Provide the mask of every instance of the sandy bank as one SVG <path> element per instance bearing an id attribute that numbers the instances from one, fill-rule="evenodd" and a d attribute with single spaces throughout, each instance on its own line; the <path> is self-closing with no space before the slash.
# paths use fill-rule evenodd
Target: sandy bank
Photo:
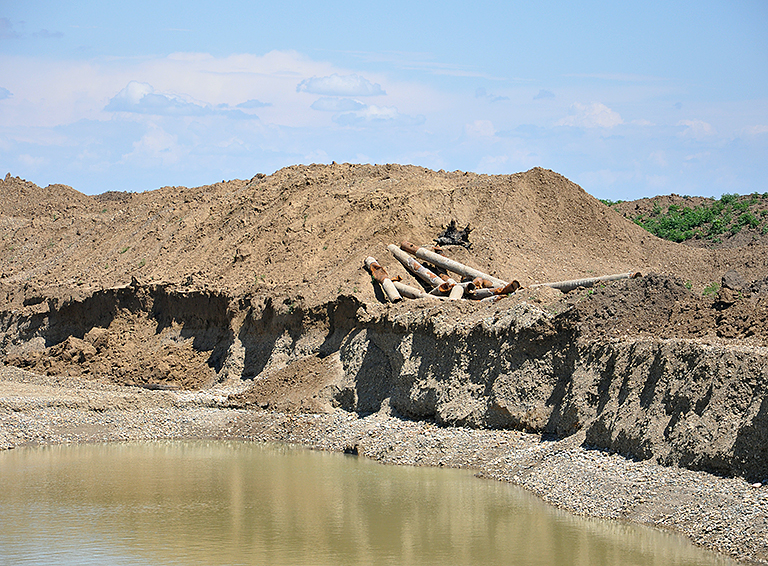
<path id="1" fill-rule="evenodd" d="M 479 476 L 517 483 L 554 505 L 577 514 L 642 523 L 683 533 L 694 543 L 748 563 L 768 565 L 768 485 L 755 486 L 742 479 L 722 478 L 706 473 L 633 461 L 618 455 L 582 448 L 575 437 L 550 442 L 540 436 L 516 431 L 440 427 L 432 423 L 404 420 L 386 414 L 387 410 L 362 418 L 340 410 L 329 414 L 291 414 L 227 408 L 227 398 L 233 391 L 224 387 L 196 392 L 154 391 L 74 379 L 39 375 L 0 365 L 0 448 L 7 449 L 25 445 L 134 440 L 215 438 L 296 443 L 317 449 L 353 452 L 388 464 L 463 467 L 477 470 Z"/>
<path id="2" fill-rule="evenodd" d="M 737 248 L 702 249 L 657 239 L 631 221 L 643 202 L 621 215 L 558 174 L 538 168 L 514 175 L 493 176 L 428 170 L 414 166 L 334 164 L 290 167 L 271 175 L 195 188 L 169 187 L 140 194 L 112 193 L 89 197 L 61 184 L 42 188 L 17 177 L 0 180 L 0 345 L 0 448 L 35 443 L 88 442 L 166 438 L 235 438 L 295 442 L 321 449 L 351 451 L 383 462 L 471 467 L 484 476 L 515 482 L 571 512 L 642 522 L 683 532 L 699 545 L 766 564 L 766 489 L 768 464 L 768 255 L 762 235 L 746 227 Z M 518 280 L 526 289 L 496 303 L 410 301 L 387 305 L 362 262 L 369 255 L 412 284 L 417 284 L 386 249 L 402 239 L 428 246 L 451 219 L 471 228 L 471 248 L 448 246 L 446 256 L 498 277 Z M 642 270 L 644 277 L 562 293 L 531 284 Z"/>

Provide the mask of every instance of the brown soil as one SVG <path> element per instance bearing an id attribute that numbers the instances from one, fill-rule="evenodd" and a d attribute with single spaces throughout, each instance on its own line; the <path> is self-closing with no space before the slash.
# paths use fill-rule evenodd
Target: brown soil
<path id="1" fill-rule="evenodd" d="M 330 406 L 327 402 L 328 396 L 318 392 L 332 383 L 343 370 L 339 366 L 338 356 L 331 356 L 323 358 L 316 356 L 310 356 L 297 361 L 271 374 L 265 378 L 255 381 L 247 391 L 230 397 L 230 406 L 249 408 L 255 407 L 289 413 L 297 412 L 302 413 L 328 412 Z"/>
<path id="2" fill-rule="evenodd" d="M 10 175 L 0 182 L 0 362 L 51 376 L 89 377 L 88 384 L 101 386 L 100 380 L 155 389 L 202 388 L 217 382 L 228 392 L 222 405 L 290 412 L 330 412 L 334 419 L 346 421 L 348 412 L 388 414 L 452 425 L 511 428 L 561 436 L 574 442 L 643 459 L 768 482 L 768 402 L 765 398 L 765 359 L 768 342 L 768 244 L 754 240 L 743 246 L 708 249 L 661 241 L 557 173 L 539 168 L 506 177 L 435 171 L 412 166 L 335 164 L 289 167 L 271 175 L 195 188 L 168 187 L 144 193 L 105 193 L 91 198 L 61 184 L 42 188 Z M 451 220 L 471 228 L 469 248 L 449 246 L 445 255 L 506 280 L 517 279 L 525 288 L 495 303 L 404 301 L 396 305 L 383 304 L 362 261 L 371 254 L 394 275 L 417 284 L 387 252 L 386 245 L 404 240 L 429 245 Z M 563 294 L 550 288 L 529 288 L 531 284 L 640 270 L 645 276 Z M 287 418 L 286 431 L 295 430 L 289 417 L 275 417 L 264 424 L 278 440 L 309 442 L 302 436 L 280 438 L 274 422 Z M 134 430 L 143 431 L 146 414 L 141 413 Z M 516 475 L 506 478 L 537 490 Z M 160 395 L 202 395 L 179 391 Z M 725 539 L 744 531 L 733 527 Z M 327 440 L 332 428 L 317 432 Z"/>
<path id="3" fill-rule="evenodd" d="M 566 302 L 574 306 L 562 318 L 570 323 L 578 325 L 581 336 L 595 338 L 622 338 L 640 336 L 665 339 L 670 338 L 722 340 L 729 339 L 756 345 L 768 345 L 768 280 L 757 281 L 740 289 L 721 288 L 718 292 L 706 295 L 692 291 L 678 278 L 651 274 L 640 279 L 620 281 L 606 286 L 572 292 Z"/>
<path id="4" fill-rule="evenodd" d="M 381 300 L 363 266 L 363 258 L 372 254 L 393 274 L 416 283 L 388 253 L 385 245 L 405 239 L 424 245 L 432 243 L 451 220 L 472 227 L 469 250 L 457 245 L 445 248 L 446 255 L 496 276 L 528 284 L 639 270 L 660 275 L 562 295 L 552 290 L 522 291 L 501 305 L 530 300 L 557 312 L 572 309 L 564 319 L 587 335 L 717 338 L 767 343 L 766 288 L 748 286 L 768 277 L 768 248 L 755 242 L 741 248 L 699 249 L 657 239 L 559 174 L 538 168 L 505 177 L 428 170 L 415 166 L 334 164 L 289 167 L 271 175 L 195 188 L 167 187 L 143 193 L 107 193 L 90 197 L 62 184 L 42 188 L 10 175 L 0 182 L 0 296 L 6 311 L 44 314 L 110 288 L 158 287 L 196 297 L 226 321 L 227 301 L 234 297 L 263 297 L 286 317 L 295 309 L 311 310 L 348 294 L 367 304 Z M 141 310 L 124 306 L 94 328 L 42 343 L 22 343 L 6 349 L 5 362 L 48 374 L 101 375 L 119 383 L 169 387 L 199 387 L 212 383 L 220 369 L 190 330 L 189 317 L 182 322 L 170 315 L 161 323 Z M 729 269 L 738 271 L 744 288 L 706 295 Z M 262 392 L 262 403 L 303 408 L 301 400 Z M 641 211 L 654 205 L 648 198 L 620 206 Z M 274 376 L 275 387 L 291 385 L 288 376 Z M 697 201 L 673 195 L 661 204 Z M 149 307 L 157 313 L 173 307 L 162 303 Z M 70 320 L 86 315 L 73 310 Z"/>
<path id="5" fill-rule="evenodd" d="M 457 172 L 436 172 L 413 166 L 336 164 L 288 167 L 268 177 L 258 175 L 249 181 L 235 180 L 197 188 L 167 187 L 142 193 L 107 193 L 89 198 L 62 184 L 43 188 L 9 175 L 0 184 L 0 266 L 0 281 L 7 287 L 47 288 L 60 287 L 88 292 L 92 289 L 127 285 L 133 277 L 143 283 L 164 282 L 186 288 L 227 290 L 232 296 L 247 291 L 274 295 L 286 294 L 311 306 L 331 301 L 340 293 L 354 294 L 364 301 L 376 300 L 362 260 L 371 254 L 395 274 L 406 275 L 386 251 L 386 244 L 406 239 L 418 244 L 431 243 L 452 218 L 461 226 L 471 225 L 472 250 L 450 247 L 446 254 L 503 278 L 519 280 L 523 285 L 633 270 L 675 275 L 699 291 L 733 268 L 750 281 L 768 276 L 768 257 L 763 246 L 724 250 L 693 249 L 655 238 L 563 177 L 539 168 L 506 177 Z"/>

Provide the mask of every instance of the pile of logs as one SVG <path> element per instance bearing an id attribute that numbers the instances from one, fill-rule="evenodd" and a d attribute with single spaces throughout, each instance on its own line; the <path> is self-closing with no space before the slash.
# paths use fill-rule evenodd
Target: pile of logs
<path id="1" fill-rule="evenodd" d="M 365 265 L 373 277 L 381 286 L 389 302 L 401 301 L 402 297 L 413 298 L 429 298 L 439 300 L 450 300 L 469 299 L 485 301 L 495 301 L 514 293 L 522 287 L 517 280 L 507 282 L 448 258 L 427 248 L 415 246 L 404 240 L 399 247 L 391 243 L 388 247 L 389 252 L 411 273 L 423 282 L 427 291 L 403 283 L 399 277 L 391 278 L 386 270 L 372 257 L 366 258 Z M 631 272 L 592 278 L 531 285 L 531 288 L 548 286 L 566 292 L 579 287 L 588 287 L 598 283 L 622 279 L 640 277 L 640 273 Z M 438 270 L 457 274 L 457 280 Z M 429 263 L 433 268 L 426 267 L 423 263 Z"/>

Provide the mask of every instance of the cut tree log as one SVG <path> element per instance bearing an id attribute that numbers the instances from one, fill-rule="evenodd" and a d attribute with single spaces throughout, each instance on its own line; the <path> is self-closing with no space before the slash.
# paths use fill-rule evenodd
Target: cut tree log
<path id="1" fill-rule="evenodd" d="M 426 298 L 436 300 L 443 300 L 447 297 L 443 297 L 429 294 L 422 290 L 408 285 L 398 281 L 393 281 L 393 283 L 401 295 L 408 298 L 415 299 Z"/>
<path id="2" fill-rule="evenodd" d="M 449 294 L 449 300 L 457 300 L 462 299 L 465 289 L 463 285 L 457 284 L 452 287 Z"/>
<path id="3" fill-rule="evenodd" d="M 522 287 L 517 280 L 514 280 L 504 287 L 488 288 L 477 288 L 473 291 L 472 298 L 481 300 L 497 296 L 502 296 L 512 294 Z"/>
<path id="4" fill-rule="evenodd" d="M 459 292 L 452 289 L 456 286 L 460 286 L 463 290 L 461 294 L 464 295 L 468 295 L 475 291 L 475 283 L 472 281 L 457 283 L 453 282 L 453 280 L 446 281 L 438 287 L 434 288 L 429 294 L 434 295 L 449 295 L 454 292 L 457 297 Z"/>

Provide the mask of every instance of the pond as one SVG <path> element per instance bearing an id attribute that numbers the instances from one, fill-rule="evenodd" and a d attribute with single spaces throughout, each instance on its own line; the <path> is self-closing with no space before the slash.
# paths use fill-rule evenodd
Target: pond
<path id="1" fill-rule="evenodd" d="M 281 445 L 218 441 L 168 442 L 18 448 L 0 454 L 0 560 L 3 564 L 48 565 L 110 564 L 114 565 L 379 564 L 449 565 L 472 564 L 538 565 L 685 565 L 734 564 L 690 544 L 680 536 L 634 525 L 574 517 L 549 506 L 515 486 L 477 478 L 463 470 L 385 466 L 362 458 Z"/>

